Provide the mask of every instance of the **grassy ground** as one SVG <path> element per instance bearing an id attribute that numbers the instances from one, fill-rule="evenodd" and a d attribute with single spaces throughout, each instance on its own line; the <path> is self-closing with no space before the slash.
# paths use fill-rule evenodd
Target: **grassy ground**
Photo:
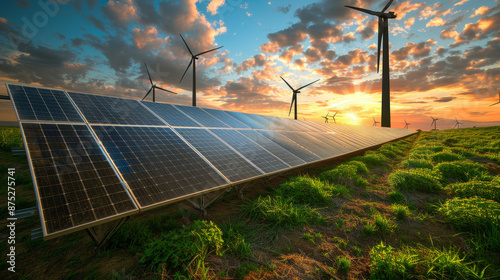
<path id="1" fill-rule="evenodd" d="M 15 279 L 499 279 L 500 270 L 500 127 L 427 132 L 382 146 L 378 149 L 333 165 L 310 168 L 292 176 L 282 175 L 247 187 L 244 200 L 239 199 L 235 191 L 228 192 L 211 206 L 205 218 L 183 202 L 133 216 L 114 236 L 105 249 L 96 254 L 90 239 L 83 231 L 48 241 L 30 240 L 29 231 L 40 226 L 38 216 L 17 221 L 16 274 L 6 272 L 6 262 L 0 263 L 0 279 Z M 0 162 L 2 181 L 6 181 L 7 168 L 14 166 L 19 177 L 16 196 L 27 207 L 34 205 L 34 196 L 25 157 L 11 157 L 8 146 L 20 146 L 13 136 L 2 143 Z M 2 211 L 0 248 L 4 256 L 7 252 L 5 218 L 6 198 L 0 201 Z M 3 188 L 0 197 L 8 195 Z"/>

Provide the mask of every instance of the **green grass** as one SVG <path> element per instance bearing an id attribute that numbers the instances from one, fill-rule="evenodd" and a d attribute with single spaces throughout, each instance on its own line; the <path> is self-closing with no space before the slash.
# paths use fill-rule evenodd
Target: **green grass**
<path id="1" fill-rule="evenodd" d="M 106 246 L 108 249 L 123 248 L 127 249 L 133 253 L 138 253 L 143 251 L 146 244 L 150 242 L 153 238 L 154 234 L 147 225 L 144 221 L 136 220 L 130 220 L 123 224 L 119 229 L 107 243 Z"/>
<path id="2" fill-rule="evenodd" d="M 406 220 L 411 214 L 410 210 L 409 210 L 408 206 L 399 204 L 392 204 L 391 206 L 391 210 L 392 210 L 395 216 L 398 220 Z"/>
<path id="3" fill-rule="evenodd" d="M 248 240 L 251 235 L 252 231 L 248 226 L 241 222 L 233 223 L 229 222 L 224 224 L 220 227 L 222 231 L 223 235 L 222 236 L 224 240 L 224 245 L 233 256 L 242 257 L 246 257 L 253 258 L 253 255 L 250 244 Z"/>
<path id="4" fill-rule="evenodd" d="M 367 151 L 364 156 L 360 156 L 353 158 L 353 160 L 363 162 L 367 167 L 372 168 L 382 165 L 388 162 L 388 158 L 385 155 L 371 151 Z"/>
<path id="5" fill-rule="evenodd" d="M 457 183 L 449 185 L 445 188 L 448 190 L 454 195 L 458 197 L 465 198 L 477 196 L 480 197 L 493 200 L 500 203 L 500 182 L 497 180 L 493 181 L 471 181 L 463 183 Z"/>
<path id="6" fill-rule="evenodd" d="M 351 264 L 351 260 L 345 257 L 338 257 L 337 262 L 337 267 L 338 271 L 343 272 L 341 273 L 346 273 L 349 271 Z"/>
<path id="7" fill-rule="evenodd" d="M 395 223 L 383 215 L 381 214 L 377 214 L 373 217 L 374 219 L 374 223 L 376 227 L 376 228 L 380 233 L 385 234 L 393 232 L 397 227 Z"/>
<path id="8" fill-rule="evenodd" d="M 0 149 L 10 152 L 11 148 L 16 147 L 23 147 L 23 143 L 20 130 L 19 128 L 0 128 Z"/>
<path id="9" fill-rule="evenodd" d="M 404 167 L 410 169 L 419 169 L 417 168 L 433 169 L 433 163 L 429 160 L 421 158 L 410 158 L 405 160 L 400 164 Z"/>
<path id="10" fill-rule="evenodd" d="M 478 163 L 468 160 L 463 161 L 447 162 L 440 163 L 433 168 L 440 174 L 443 179 L 443 182 L 450 183 L 462 182 L 466 182 L 475 179 L 480 179 L 489 177 L 486 174 L 487 168 Z"/>
<path id="11" fill-rule="evenodd" d="M 439 191 L 442 187 L 439 176 L 438 178 L 435 173 L 430 170 L 426 169 L 414 169 L 410 170 L 398 170 L 390 175 L 389 174 L 388 181 L 389 185 L 395 189 L 404 190 L 415 190 L 424 192 L 433 193 Z"/>
<path id="12" fill-rule="evenodd" d="M 280 188 L 275 191 L 277 195 L 290 200 L 297 204 L 305 204 L 313 206 L 326 206 L 331 205 L 332 202 L 331 197 L 341 195 L 345 196 L 349 194 L 349 190 L 345 186 L 337 185 L 333 186 L 328 183 L 315 178 L 313 178 L 302 176 L 298 176 L 290 179 L 281 185 Z"/>
<path id="13" fill-rule="evenodd" d="M 406 201 L 405 197 L 401 192 L 397 191 L 392 191 L 388 193 L 387 194 L 387 198 L 391 201 L 389 202 L 396 203 L 402 203 Z"/>
<path id="14" fill-rule="evenodd" d="M 356 166 L 347 164 L 342 164 L 333 169 L 324 172 L 319 175 L 320 179 L 331 184 L 337 185 L 341 185 L 349 187 L 353 187 L 355 186 L 362 187 L 366 187 L 367 181 L 362 176 L 357 173 L 358 168 Z"/>
<path id="15" fill-rule="evenodd" d="M 314 209 L 306 205 L 295 204 L 289 199 L 278 196 L 274 197 L 270 196 L 265 197 L 260 197 L 252 202 L 251 204 L 242 206 L 242 212 L 245 216 L 253 219 L 262 220 L 269 224 L 271 228 L 289 228 L 307 225 L 310 224 L 325 224 L 325 218 Z"/>
<path id="16" fill-rule="evenodd" d="M 432 154 L 430 157 L 432 161 L 436 163 L 447 162 L 457 161 L 465 159 L 463 156 L 455 154 L 449 151 L 445 150 L 440 152 Z"/>
<path id="17" fill-rule="evenodd" d="M 360 161 L 355 160 L 351 160 L 347 162 L 346 161 L 345 165 L 351 165 L 356 167 L 357 169 L 357 173 L 360 174 L 367 174 L 369 171 L 365 163 Z"/>

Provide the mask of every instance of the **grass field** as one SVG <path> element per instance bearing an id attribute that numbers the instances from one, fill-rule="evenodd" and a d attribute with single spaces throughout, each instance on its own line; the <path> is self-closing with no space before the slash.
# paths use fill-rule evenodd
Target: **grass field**
<path id="1" fill-rule="evenodd" d="M 30 230 L 40 227 L 38 216 L 17 221 L 16 274 L 6 272 L 7 264 L 0 261 L 0 279 L 500 279 L 500 127 L 481 128 L 424 132 L 399 141 L 386 144 L 377 149 L 336 164 L 306 169 L 294 174 L 286 174 L 265 181 L 261 180 L 248 187 L 243 201 L 234 190 L 227 193 L 209 207 L 207 216 L 181 203 L 146 212 L 132 217 L 114 236 L 104 249 L 96 254 L 90 238 L 82 231 L 49 241 L 30 240 Z M 16 167 L 16 202 L 26 207 L 36 205 L 26 157 L 11 157 L 10 148 L 22 146 L 17 128 L 0 131 L 0 177 L 6 182 L 7 168 Z M 6 190 L 2 187 L 0 204 L 2 216 L 0 250 L 7 255 L 6 206 Z"/>

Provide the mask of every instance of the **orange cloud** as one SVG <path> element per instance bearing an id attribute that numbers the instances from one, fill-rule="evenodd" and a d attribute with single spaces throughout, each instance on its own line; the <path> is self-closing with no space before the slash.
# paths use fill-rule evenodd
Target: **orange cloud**
<path id="1" fill-rule="evenodd" d="M 426 27 L 443 26 L 446 22 L 443 19 L 439 17 L 435 17 L 426 24 Z"/>
<path id="2" fill-rule="evenodd" d="M 225 3 L 225 0 L 213 0 L 208 4 L 207 8 L 207 12 L 208 11 L 213 15 L 217 14 L 217 9 Z"/>
<path id="3" fill-rule="evenodd" d="M 265 53 L 274 53 L 278 51 L 280 47 L 279 47 L 278 43 L 274 41 L 271 41 L 265 44 L 261 45 L 260 50 L 264 52 Z"/>
<path id="4" fill-rule="evenodd" d="M 150 26 L 142 30 L 135 27 L 132 32 L 135 44 L 136 44 L 137 48 L 142 49 L 144 48 L 152 50 L 158 49 L 161 46 L 167 42 L 168 38 L 169 37 L 163 38 L 158 37 L 158 33 L 156 27 Z"/>
<path id="5" fill-rule="evenodd" d="M 415 19 L 416 18 L 412 17 L 410 18 L 404 22 L 406 30 L 407 29 L 408 29 L 414 24 L 415 20 Z"/>
<path id="6" fill-rule="evenodd" d="M 103 8 L 104 13 L 112 20 L 115 25 L 119 26 L 123 26 L 132 19 L 137 19 L 136 9 L 134 5 L 132 0 L 122 0 L 120 1 L 109 1 Z"/>
<path id="7" fill-rule="evenodd" d="M 440 35 L 441 39 L 451 38 L 455 38 L 457 37 L 459 33 L 453 30 L 443 30 Z"/>

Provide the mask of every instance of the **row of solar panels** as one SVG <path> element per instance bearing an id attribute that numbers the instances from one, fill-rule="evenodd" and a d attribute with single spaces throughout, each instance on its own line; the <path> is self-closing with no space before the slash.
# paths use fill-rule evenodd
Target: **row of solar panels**
<path id="1" fill-rule="evenodd" d="M 140 101 L 134 100 L 13 85 L 7 85 L 18 118 L 20 122 L 31 165 L 45 237 L 56 236 L 60 234 L 124 216 L 143 209 L 154 207 L 247 180 L 360 150 L 415 133 L 409 130 L 335 125 L 309 121 L 294 121 L 288 119 L 210 109 Z"/>

